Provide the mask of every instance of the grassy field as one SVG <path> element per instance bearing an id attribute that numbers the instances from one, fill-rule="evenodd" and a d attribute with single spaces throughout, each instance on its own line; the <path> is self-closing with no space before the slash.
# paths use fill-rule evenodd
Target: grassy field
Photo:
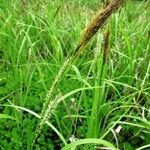
<path id="1" fill-rule="evenodd" d="M 1 0 L 0 5 L 0 150 L 29 150 L 33 149 L 40 150 L 102 150 L 106 149 L 121 150 L 150 150 L 150 40 L 150 1 L 127 0 L 121 9 L 114 13 L 88 43 L 83 49 L 79 56 L 74 56 L 74 51 L 81 39 L 87 25 L 96 13 L 98 11 L 105 7 L 101 0 L 36 0 Z M 70 62 L 63 71 L 63 64 L 72 58 L 71 64 Z M 60 71 L 62 71 L 59 77 Z"/>

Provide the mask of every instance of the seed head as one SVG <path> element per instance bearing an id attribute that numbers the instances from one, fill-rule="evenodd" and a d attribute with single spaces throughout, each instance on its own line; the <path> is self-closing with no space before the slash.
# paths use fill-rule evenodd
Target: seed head
<path id="1" fill-rule="evenodd" d="M 90 40 L 96 33 L 105 23 L 112 13 L 113 13 L 119 9 L 123 4 L 125 0 L 115 0 L 109 4 L 106 8 L 101 11 L 98 12 L 88 25 L 85 30 L 85 32 L 84 32 L 82 37 L 74 53 L 75 55 L 79 55 L 77 54 L 80 53 L 80 50 L 83 49 Z"/>

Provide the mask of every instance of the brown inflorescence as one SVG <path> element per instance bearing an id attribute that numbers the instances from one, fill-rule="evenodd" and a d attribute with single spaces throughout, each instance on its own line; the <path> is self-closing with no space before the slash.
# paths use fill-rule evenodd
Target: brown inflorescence
<path id="1" fill-rule="evenodd" d="M 107 60 L 109 52 L 108 53 L 109 42 L 110 32 L 108 28 L 104 34 L 104 38 L 103 51 L 103 58 L 104 62 L 103 60 L 104 64 Z"/>
<path id="2" fill-rule="evenodd" d="M 85 30 L 85 31 L 77 47 L 74 52 L 74 55 L 77 56 L 78 56 L 79 53 L 80 55 L 80 50 L 83 49 L 90 40 L 103 25 L 113 12 L 117 11 L 123 4 L 125 0 L 116 0 L 114 1 L 107 6 L 106 8 L 101 11 L 99 11 L 91 21 Z"/>

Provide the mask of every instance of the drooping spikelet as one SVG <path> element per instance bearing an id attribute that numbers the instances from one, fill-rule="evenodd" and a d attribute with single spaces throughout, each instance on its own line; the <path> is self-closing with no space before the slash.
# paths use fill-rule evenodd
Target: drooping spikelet
<path id="1" fill-rule="evenodd" d="M 83 34 L 79 44 L 78 45 L 73 55 L 77 56 L 79 55 L 81 50 L 83 50 L 83 49 L 90 40 L 96 33 L 105 23 L 106 21 L 110 16 L 113 12 L 117 11 L 120 7 L 121 6 L 123 5 L 124 1 L 125 0 L 116 0 L 111 3 L 104 9 L 98 12 L 91 21 L 86 28 L 84 34 Z"/>
<path id="2" fill-rule="evenodd" d="M 53 82 L 48 92 L 44 102 L 41 115 L 41 119 L 40 123 L 37 128 L 35 132 L 35 137 L 33 142 L 32 145 L 33 146 L 42 130 L 43 126 L 48 119 L 54 111 L 54 110 L 60 102 L 55 101 L 54 103 L 52 102 L 53 100 L 53 92 L 61 79 L 65 72 L 69 67 L 82 52 L 83 52 L 84 48 L 90 40 L 96 33 L 105 23 L 107 19 L 111 16 L 111 14 L 119 9 L 123 4 L 123 2 L 126 0 L 115 0 L 109 4 L 106 8 L 101 11 L 98 12 L 91 21 L 85 30 L 79 43 L 73 53 L 64 63 L 60 69 Z M 55 108 L 53 109 L 52 107 L 54 106 Z M 54 105 L 55 102 L 56 105 Z"/>

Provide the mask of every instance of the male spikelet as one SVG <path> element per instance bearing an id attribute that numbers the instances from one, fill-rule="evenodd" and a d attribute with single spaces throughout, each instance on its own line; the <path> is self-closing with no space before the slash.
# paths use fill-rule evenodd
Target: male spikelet
<path id="1" fill-rule="evenodd" d="M 104 9 L 103 10 L 98 12 L 91 21 L 85 30 L 79 43 L 71 56 L 65 61 L 63 65 L 60 69 L 56 77 L 51 86 L 50 90 L 49 90 L 45 99 L 45 103 L 44 103 L 41 116 L 41 120 L 40 123 L 35 132 L 35 136 L 34 140 L 32 144 L 34 145 L 35 142 L 42 130 L 43 126 L 48 119 L 51 114 L 51 104 L 53 93 L 54 90 L 60 80 L 69 66 L 73 63 L 78 56 L 83 52 L 84 48 L 90 40 L 96 33 L 104 24 L 109 17 L 110 17 L 112 13 L 117 11 L 123 4 L 125 0 L 114 0 Z M 58 103 L 57 104 L 58 106 Z"/>
<path id="2" fill-rule="evenodd" d="M 96 33 L 104 24 L 109 17 L 110 17 L 112 13 L 116 11 L 121 7 L 125 0 L 115 0 L 110 3 L 109 4 L 106 8 L 100 11 L 96 14 L 92 20 L 88 25 L 85 30 L 79 43 L 73 54 L 74 57 L 76 57 L 81 54 L 81 53 L 83 49 L 87 44 L 90 40 Z"/>
<path id="3" fill-rule="evenodd" d="M 109 40 L 110 32 L 108 28 L 104 34 L 104 38 L 103 49 L 103 63 L 106 63 L 108 57 L 109 51 L 108 52 Z"/>

